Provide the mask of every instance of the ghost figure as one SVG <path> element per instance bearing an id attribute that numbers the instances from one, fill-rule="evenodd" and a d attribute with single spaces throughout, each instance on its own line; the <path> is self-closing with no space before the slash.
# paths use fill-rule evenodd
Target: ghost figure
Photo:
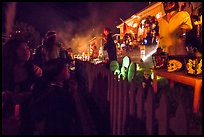
<path id="1" fill-rule="evenodd" d="M 130 65 L 130 58 L 127 56 L 126 55 L 123 59 L 122 65 L 120 73 L 121 74 L 117 77 L 120 78 L 122 76 L 123 81 L 126 77 L 127 77 L 129 65 Z"/>
<path id="2" fill-rule="evenodd" d="M 123 58 L 122 67 L 124 67 L 128 68 L 130 64 L 130 58 L 127 56 L 126 56 Z"/>

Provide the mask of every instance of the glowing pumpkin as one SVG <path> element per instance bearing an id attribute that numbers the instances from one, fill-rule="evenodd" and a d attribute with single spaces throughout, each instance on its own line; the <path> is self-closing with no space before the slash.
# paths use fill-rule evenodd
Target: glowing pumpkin
<path id="1" fill-rule="evenodd" d="M 167 70 L 169 72 L 177 71 L 181 69 L 182 67 L 182 63 L 180 61 L 173 59 L 168 61 Z"/>
<path id="2" fill-rule="evenodd" d="M 190 74 L 197 75 L 202 74 L 202 60 L 201 58 L 199 62 L 199 59 L 188 59 L 187 63 L 186 64 L 186 69 L 188 74 Z"/>

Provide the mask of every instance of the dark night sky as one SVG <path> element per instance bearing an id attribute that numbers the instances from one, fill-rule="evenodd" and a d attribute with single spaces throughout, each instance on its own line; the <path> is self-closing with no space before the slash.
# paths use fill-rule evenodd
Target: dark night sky
<path id="1" fill-rule="evenodd" d="M 16 6 L 15 21 L 22 21 L 32 25 L 39 31 L 42 33 L 46 33 L 46 31 L 50 29 L 63 28 L 63 25 L 67 22 L 76 28 L 74 29 L 82 30 L 88 28 L 93 28 L 102 25 L 102 27 L 107 26 L 111 28 L 114 34 L 120 31 L 115 27 L 121 23 L 120 18 L 125 19 L 129 18 L 131 16 L 141 10 L 148 5 L 148 2 L 74 2 L 76 3 L 70 2 L 17 2 Z M 3 17 L 6 11 L 4 6 L 3 7 Z M 5 6 L 5 4 L 2 5 Z"/>

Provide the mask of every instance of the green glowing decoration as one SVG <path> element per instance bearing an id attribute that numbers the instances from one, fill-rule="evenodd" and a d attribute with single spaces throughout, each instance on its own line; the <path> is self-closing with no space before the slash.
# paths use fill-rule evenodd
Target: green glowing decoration
<path id="1" fill-rule="evenodd" d="M 130 64 L 130 58 L 127 56 L 125 56 L 122 61 L 122 66 L 120 70 L 119 63 L 116 61 L 112 61 L 110 64 L 110 69 L 113 73 L 114 71 L 114 75 L 118 75 L 118 79 L 120 79 L 122 76 L 123 81 L 126 78 L 128 78 L 128 81 L 131 82 L 134 77 L 136 69 L 136 64 L 132 62 Z"/>
<path id="2" fill-rule="evenodd" d="M 119 78 L 122 76 L 123 81 L 127 76 L 128 68 L 127 69 L 124 65 L 121 69 L 121 74 L 120 72 Z"/>
<path id="3" fill-rule="evenodd" d="M 134 77 L 136 69 L 136 67 L 135 63 L 131 62 L 131 63 L 128 69 L 128 74 L 127 79 L 128 77 L 128 82 L 131 82 Z"/>
<path id="4" fill-rule="evenodd" d="M 142 71 L 144 69 L 142 68 L 141 68 L 139 64 L 135 64 L 137 65 L 136 69 L 138 70 L 136 71 Z"/>
<path id="5" fill-rule="evenodd" d="M 119 77 L 120 73 L 120 71 L 121 70 L 117 69 L 114 71 L 114 75 L 116 75 L 116 73 Z"/>
<path id="6" fill-rule="evenodd" d="M 117 61 L 113 60 L 114 61 L 111 61 L 110 65 L 110 69 L 113 73 L 115 70 L 119 70 L 119 63 Z"/>
<path id="7" fill-rule="evenodd" d="M 127 56 L 126 55 L 123 59 L 121 70 L 119 76 L 120 79 L 121 75 L 123 80 L 127 77 L 128 68 L 130 63 L 130 58 Z"/>
<path id="8" fill-rule="evenodd" d="M 122 67 L 124 67 L 128 68 L 130 64 L 130 58 L 127 56 L 126 56 L 123 58 Z"/>

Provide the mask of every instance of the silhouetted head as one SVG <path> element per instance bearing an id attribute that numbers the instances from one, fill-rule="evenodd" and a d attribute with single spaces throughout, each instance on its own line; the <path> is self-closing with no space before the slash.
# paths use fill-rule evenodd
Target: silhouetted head
<path id="1" fill-rule="evenodd" d="M 104 30 L 104 35 L 107 36 L 110 32 L 111 34 L 111 29 L 107 27 L 105 27 Z"/>
<path id="2" fill-rule="evenodd" d="M 147 79 L 151 78 L 151 71 L 147 69 L 144 71 L 144 75 L 145 79 Z"/>
<path id="3" fill-rule="evenodd" d="M 55 31 L 48 31 L 45 36 L 45 40 L 46 44 L 50 45 L 54 45 L 56 42 L 57 36 Z"/>
<path id="4" fill-rule="evenodd" d="M 5 47 L 4 50 L 4 57 L 8 58 L 7 59 L 7 61 L 11 61 L 15 63 L 17 62 L 21 62 L 28 61 L 30 58 L 30 51 L 27 41 L 20 39 L 12 39 L 8 41 L 7 42 L 4 46 Z"/>
<path id="5" fill-rule="evenodd" d="M 179 6 L 178 2 L 163 2 L 163 5 L 165 13 L 170 13 L 172 11 L 178 11 L 179 10 Z"/>

